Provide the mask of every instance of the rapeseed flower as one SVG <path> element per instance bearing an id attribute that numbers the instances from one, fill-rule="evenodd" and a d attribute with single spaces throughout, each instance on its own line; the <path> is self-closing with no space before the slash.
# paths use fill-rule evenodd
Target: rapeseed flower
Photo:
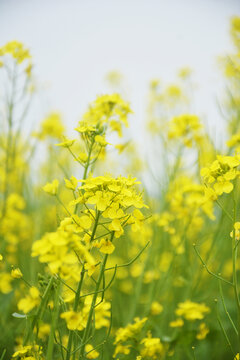
<path id="1" fill-rule="evenodd" d="M 207 185 L 212 186 L 217 195 L 221 195 L 224 193 L 230 193 L 233 189 L 233 185 L 231 181 L 239 176 L 239 170 L 236 168 L 239 166 L 240 162 L 239 158 L 236 156 L 226 156 L 218 155 L 216 160 L 209 166 L 201 169 L 201 175 L 204 179 Z"/>
<path id="2" fill-rule="evenodd" d="M 146 338 L 143 338 L 140 343 L 143 344 L 143 347 L 140 352 L 142 358 L 161 359 L 163 357 L 164 353 L 164 349 L 163 344 L 162 344 L 160 339 L 158 338 L 153 338 L 151 332 L 149 331 Z"/>
<path id="3" fill-rule="evenodd" d="M 177 316 L 183 316 L 186 320 L 191 321 L 198 320 L 202 320 L 207 313 L 210 312 L 210 308 L 208 307 L 203 303 L 196 303 L 189 300 L 184 301 L 186 302 L 179 303 L 177 308 L 175 312 Z"/>
<path id="4" fill-rule="evenodd" d="M 87 344 L 85 347 L 85 350 L 87 359 L 94 359 L 98 358 L 100 354 L 99 353 L 99 352 L 95 350 L 93 346 L 91 344 Z"/>
<path id="5" fill-rule="evenodd" d="M 205 339 L 206 337 L 209 332 L 209 328 L 207 327 L 205 323 L 201 323 L 199 326 L 199 331 L 196 336 L 196 339 L 201 340 Z"/>
<path id="6" fill-rule="evenodd" d="M 17 305 L 19 310 L 26 314 L 30 312 L 31 310 L 39 305 L 40 301 L 40 293 L 37 287 L 32 286 L 29 290 L 29 294 L 23 298 L 19 300 L 18 305 Z"/>
<path id="7" fill-rule="evenodd" d="M 54 196 L 56 195 L 58 191 L 59 181 L 56 179 L 55 179 L 51 182 L 53 183 L 47 183 L 43 188 L 44 191 L 49 194 Z"/>

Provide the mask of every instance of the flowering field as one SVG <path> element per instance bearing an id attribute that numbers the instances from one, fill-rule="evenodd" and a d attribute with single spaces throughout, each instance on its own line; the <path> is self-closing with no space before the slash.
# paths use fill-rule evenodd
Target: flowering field
<path id="1" fill-rule="evenodd" d="M 181 359 L 239 359 L 240 343 L 239 245 L 240 233 L 240 18 L 234 17 L 231 21 L 231 35 L 236 52 L 220 59 L 220 66 L 226 79 L 227 90 L 221 105 L 226 121 L 226 138 L 223 144 L 215 144 L 198 115 L 190 112 L 192 86 L 191 72 L 187 67 L 180 71 L 176 84 L 164 86 L 154 79 L 150 84 L 147 111 L 146 127 L 151 143 L 152 161 L 145 162 L 131 139 L 126 136 L 128 124 L 133 110 L 127 100 L 117 92 L 98 96 L 90 104 L 75 127 L 73 136 L 68 137 L 60 114 L 56 112 L 49 113 L 41 124 L 36 124 L 29 138 L 24 126 L 33 97 L 37 95 L 33 79 L 32 58 L 26 46 L 15 40 L 0 48 L 1 95 L 0 172 L 0 329 L 0 360 L 15 359 L 61 360 L 110 359 L 142 360 Z M 111 73 L 108 80 L 116 85 L 119 74 Z"/>

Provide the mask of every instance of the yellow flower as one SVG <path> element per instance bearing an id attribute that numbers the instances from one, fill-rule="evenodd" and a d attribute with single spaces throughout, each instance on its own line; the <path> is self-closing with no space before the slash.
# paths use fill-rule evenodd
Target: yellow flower
<path id="1" fill-rule="evenodd" d="M 146 338 L 142 339 L 141 342 L 144 346 L 142 350 L 141 351 L 141 356 L 143 357 L 147 357 L 151 359 L 159 359 L 159 357 L 163 355 L 164 351 L 164 348 L 159 338 L 152 338 L 152 335 L 150 331 L 149 331 Z"/>
<path id="2" fill-rule="evenodd" d="M 91 344 L 87 344 L 85 347 L 85 350 L 87 359 L 94 359 L 98 358 L 99 354 L 100 355 L 98 351 L 94 350 L 93 346 Z"/>
<path id="3" fill-rule="evenodd" d="M 42 353 L 42 348 L 38 345 L 28 345 L 26 346 L 21 346 L 19 350 L 15 352 L 12 356 L 12 359 L 19 358 L 23 360 L 25 359 L 28 360 L 33 360 L 37 359 L 39 360 L 43 360 Z"/>
<path id="4" fill-rule="evenodd" d="M 190 300 L 185 300 L 187 301 L 178 304 L 178 307 L 176 311 L 176 315 L 181 316 L 182 316 L 187 320 L 193 321 L 195 320 L 199 320 L 203 319 L 206 313 L 210 312 L 210 308 L 208 307 L 203 303 L 198 304 L 200 303 L 191 302 Z"/>
<path id="5" fill-rule="evenodd" d="M 185 79 L 189 77 L 192 73 L 192 70 L 188 67 L 183 67 L 185 68 L 181 68 L 178 73 L 178 76 L 183 79 Z"/>
<path id="6" fill-rule="evenodd" d="M 25 48 L 23 44 L 17 41 L 14 40 L 7 43 L 7 44 L 0 48 L 0 56 L 3 56 L 7 54 L 11 55 L 15 60 L 16 58 L 17 63 L 20 64 L 25 60 L 27 60 L 31 59 L 31 56 L 28 49 Z"/>
<path id="7" fill-rule="evenodd" d="M 59 181 L 56 179 L 55 179 L 51 182 L 53 183 L 47 183 L 43 188 L 44 191 L 49 194 L 54 196 L 56 195 L 58 191 Z"/>
<path id="8" fill-rule="evenodd" d="M 182 92 L 181 91 L 180 87 L 176 85 L 171 85 L 167 87 L 166 92 L 167 96 L 172 97 L 180 97 Z"/>
<path id="9" fill-rule="evenodd" d="M 109 254 L 113 253 L 113 252 L 115 249 L 115 247 L 111 241 L 107 239 L 101 239 L 100 244 L 99 242 L 100 252 L 101 252 L 105 254 Z"/>
<path id="10" fill-rule="evenodd" d="M 68 311 L 63 313 L 59 316 L 64 319 L 66 319 L 65 320 L 67 324 L 67 328 L 70 330 L 79 330 L 79 331 L 83 330 L 86 326 L 87 322 L 87 318 L 83 316 L 83 313 L 81 312 L 78 313 L 73 311 Z"/>
<path id="11" fill-rule="evenodd" d="M 110 323 L 109 319 L 111 315 L 111 306 L 110 302 L 108 302 L 104 300 L 102 301 L 101 297 L 97 297 L 96 302 L 99 305 L 95 307 L 95 327 L 96 329 L 100 329 L 103 327 L 108 327 Z M 83 309 L 83 313 L 87 319 L 89 313 L 92 301 L 92 296 L 87 296 L 84 305 Z"/>
<path id="12" fill-rule="evenodd" d="M 209 329 L 206 325 L 205 323 L 201 323 L 199 326 L 199 331 L 197 335 L 196 334 L 196 338 L 199 340 L 202 340 L 206 338 L 207 334 L 209 333 Z"/>
<path id="13" fill-rule="evenodd" d="M 87 133 L 96 132 L 97 130 L 92 126 L 88 126 L 87 123 L 86 123 L 83 121 L 82 120 L 79 124 L 79 125 L 75 130 L 79 132 L 80 133 Z"/>
<path id="14" fill-rule="evenodd" d="M 169 326 L 174 328 L 177 327 L 182 327 L 184 325 L 184 321 L 180 318 L 176 319 L 175 321 L 171 321 L 169 324 Z"/>
<path id="15" fill-rule="evenodd" d="M 163 306 L 159 303 L 156 301 L 154 301 L 151 305 L 151 314 L 154 315 L 159 315 L 163 310 Z"/>
<path id="16" fill-rule="evenodd" d="M 109 144 L 105 139 L 103 136 L 97 135 L 95 137 L 95 142 L 99 143 L 101 146 L 105 146 Z"/>
<path id="17" fill-rule="evenodd" d="M 223 176 L 219 176 L 217 179 L 217 181 L 214 185 L 214 189 L 216 193 L 216 194 L 221 195 L 224 193 L 230 193 L 233 189 L 233 185 L 230 181 L 226 180 Z"/>
<path id="18" fill-rule="evenodd" d="M 29 312 L 34 308 L 39 305 L 40 301 L 40 295 L 39 290 L 35 287 L 31 287 L 29 290 L 29 294 L 24 298 L 21 299 L 18 303 L 18 309 L 24 312 L 25 314 Z"/>
<path id="19" fill-rule="evenodd" d="M 39 325 L 39 328 L 34 330 L 36 333 L 37 331 L 38 330 L 38 338 L 44 340 L 46 340 L 50 332 L 51 327 L 50 324 L 43 323 Z"/>
<path id="20" fill-rule="evenodd" d="M 127 115 L 133 111 L 129 108 L 129 104 L 124 101 L 119 94 L 112 94 L 110 95 L 106 95 L 98 96 L 94 102 L 90 106 L 88 111 L 84 114 L 82 119 L 79 123 L 79 126 L 75 129 L 79 132 L 86 135 L 90 134 L 106 127 L 112 131 L 116 131 L 121 138 L 122 134 L 122 125 L 128 126 Z M 97 137 L 96 141 L 99 141 L 106 146 L 104 139 L 100 134 L 100 138 Z"/>
<path id="21" fill-rule="evenodd" d="M 12 291 L 12 287 L 11 283 L 13 279 L 11 275 L 8 273 L 4 272 L 0 272 L 0 292 L 3 292 L 1 293 L 6 294 Z"/>
<path id="22" fill-rule="evenodd" d="M 61 116 L 60 114 L 56 112 L 52 112 L 45 118 L 41 124 L 41 128 L 40 132 L 36 135 L 39 139 L 43 140 L 48 137 L 56 138 L 57 139 L 61 139 L 63 136 L 64 131 L 65 133 L 65 128 L 62 122 Z M 60 145 L 58 146 L 62 146 L 64 145 Z"/>
<path id="23" fill-rule="evenodd" d="M 233 184 L 230 182 L 233 180 L 239 175 L 239 170 L 238 172 L 237 168 L 240 163 L 240 160 L 235 155 L 234 157 L 230 156 L 224 156 L 218 155 L 216 160 L 209 166 L 201 169 L 201 176 L 203 176 L 205 182 L 211 186 L 213 185 L 214 190 L 216 195 L 221 195 L 224 193 L 230 193 L 233 189 Z"/>
<path id="24" fill-rule="evenodd" d="M 133 324 L 129 324 L 124 328 L 119 328 L 116 332 L 116 334 L 114 344 L 116 344 L 124 342 L 132 338 L 141 331 L 144 325 L 147 320 L 147 317 L 146 317 L 142 319 L 138 318 L 134 318 L 134 322 Z"/>
<path id="25" fill-rule="evenodd" d="M 78 180 L 73 176 L 71 176 L 70 180 L 66 179 L 64 179 L 65 181 L 65 185 L 68 189 L 75 190 L 78 184 Z"/>
<path id="26" fill-rule="evenodd" d="M 19 268 L 15 268 L 17 269 L 13 269 L 11 272 L 11 275 L 13 278 L 18 279 L 22 278 L 23 275 L 20 269 Z"/>
<path id="27" fill-rule="evenodd" d="M 236 222 L 234 223 L 235 235 L 235 239 L 239 240 L 240 236 L 240 222 Z M 233 237 L 233 231 L 231 231 L 230 236 Z"/>
<path id="28" fill-rule="evenodd" d="M 92 218 L 91 220 L 90 216 L 84 215 L 80 217 L 77 215 L 72 215 L 72 217 L 75 223 L 81 227 L 83 229 L 90 229 L 92 224 Z"/>
<path id="29" fill-rule="evenodd" d="M 118 354 L 122 354 L 127 355 L 130 353 L 130 345 L 126 345 L 118 344 L 117 345 L 114 352 L 113 357 L 114 359 Z"/>
<path id="30" fill-rule="evenodd" d="M 175 116 L 170 122 L 169 127 L 168 138 L 171 139 L 175 139 L 182 138 L 184 144 L 188 147 L 192 147 L 193 142 L 197 142 L 198 143 L 200 136 L 201 138 L 201 133 L 200 133 L 202 126 L 200 123 L 199 119 L 196 115 L 188 114 L 184 114 L 179 116 Z"/>
<path id="31" fill-rule="evenodd" d="M 62 142 L 54 145 L 57 146 L 68 148 L 72 146 L 76 140 L 72 140 L 66 139 Z"/>
<path id="32" fill-rule="evenodd" d="M 95 265 L 90 263 L 86 263 L 85 266 L 86 271 L 87 269 L 88 275 L 88 276 L 92 276 L 92 275 L 95 271 L 96 270 L 96 266 Z"/>
<path id="33" fill-rule="evenodd" d="M 77 157 L 75 160 L 77 161 L 77 160 L 84 163 L 87 162 L 88 158 L 88 154 L 87 154 L 83 152 L 81 152 Z"/>

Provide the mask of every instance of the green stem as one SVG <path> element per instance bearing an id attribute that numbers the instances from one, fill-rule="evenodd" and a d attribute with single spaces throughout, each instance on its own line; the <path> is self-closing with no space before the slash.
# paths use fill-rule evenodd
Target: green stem
<path id="1" fill-rule="evenodd" d="M 10 161 L 13 133 L 12 135 L 13 119 L 14 99 L 15 94 L 16 78 L 16 68 L 14 68 L 14 71 L 12 77 L 12 88 L 10 101 L 8 107 L 8 115 L 7 119 L 8 127 L 7 142 L 6 147 L 6 151 L 5 172 L 5 177 L 4 182 L 3 197 L 2 218 L 4 218 L 6 211 L 6 206 L 9 189 L 9 179 L 10 165 Z"/>
<path id="2" fill-rule="evenodd" d="M 77 312 L 80 296 L 81 290 L 84 278 L 85 272 L 84 265 L 83 265 L 81 273 L 80 279 L 76 293 L 74 302 L 73 311 Z M 67 350 L 66 360 L 70 360 L 72 346 L 74 331 L 70 329 L 68 341 Z M 97 229 L 100 213 L 98 210 L 94 225 L 93 230 L 91 236 L 90 242 L 93 241 Z"/>
<path id="3" fill-rule="evenodd" d="M 54 339 L 55 331 L 57 327 L 58 318 L 59 314 L 59 297 L 61 289 L 60 282 L 61 281 L 57 280 L 57 287 L 55 292 L 54 301 L 54 306 L 52 319 L 51 324 L 51 328 L 48 342 L 47 351 L 46 360 L 52 360 L 53 356 L 54 344 Z"/>
<path id="4" fill-rule="evenodd" d="M 85 165 L 83 177 L 83 180 L 86 180 L 87 176 L 87 172 L 90 164 L 91 152 L 92 154 L 93 146 L 95 141 L 95 137 L 93 137 L 89 148 L 87 161 Z M 76 212 L 77 214 L 78 204 L 76 204 L 74 212 L 76 215 Z M 82 184 L 83 186 L 83 181 Z"/>
<path id="5" fill-rule="evenodd" d="M 234 351 L 229 338 L 225 330 L 220 317 L 218 310 L 218 305 L 217 300 L 215 300 L 217 312 L 217 319 L 220 327 L 225 338 L 228 345 L 232 352 L 233 356 L 235 355 Z"/>
<path id="6" fill-rule="evenodd" d="M 80 297 L 81 290 L 85 273 L 84 269 L 84 265 L 83 264 L 82 268 L 80 280 L 78 284 L 78 286 L 75 298 L 73 307 L 73 311 L 75 312 L 77 311 Z M 74 331 L 70 329 L 68 341 L 67 350 L 66 360 L 70 360 L 71 355 L 71 351 L 73 339 Z"/>
<path id="7" fill-rule="evenodd" d="M 97 211 L 96 217 L 93 229 L 90 240 L 91 243 L 94 239 L 94 238 L 97 228 L 99 220 L 100 215 L 100 211 Z"/>
<path id="8" fill-rule="evenodd" d="M 58 195 L 57 193 L 56 195 L 55 195 L 59 203 L 64 209 L 69 216 L 71 216 L 71 213 L 66 207 Z"/>
<path id="9" fill-rule="evenodd" d="M 80 351 L 80 354 L 79 359 L 81 359 L 83 358 L 84 350 L 84 345 L 87 340 L 89 336 L 91 326 L 92 318 L 96 302 L 98 294 L 98 292 L 104 273 L 107 260 L 108 256 L 108 254 L 106 254 L 101 265 L 99 276 L 96 284 L 95 293 L 94 293 L 92 301 L 91 306 L 88 317 L 86 328 L 85 328 L 82 340 L 82 347 Z M 111 237 L 111 241 L 113 240 L 114 232 L 113 232 Z"/>
<path id="10" fill-rule="evenodd" d="M 4 349 L 1 356 L 0 360 L 4 360 L 4 357 L 6 353 L 6 349 Z"/>
<path id="11" fill-rule="evenodd" d="M 234 293 L 237 310 L 238 318 L 237 322 L 238 324 L 238 344 L 239 354 L 240 352 L 240 306 L 238 286 L 237 273 L 236 265 L 237 255 L 236 237 L 236 233 L 234 225 L 236 221 L 236 203 L 234 199 L 233 198 L 234 203 L 233 227 L 232 247 L 232 261 L 233 273 L 233 277 L 232 279 L 233 283 Z"/>
<path id="12" fill-rule="evenodd" d="M 222 301 L 223 307 L 227 316 L 229 319 L 230 323 L 231 323 L 234 330 L 237 336 L 238 336 L 238 331 L 228 311 L 225 303 L 222 287 L 221 281 L 219 279 L 219 284 L 220 296 Z"/>
<path id="13" fill-rule="evenodd" d="M 231 221 L 233 221 L 233 218 L 232 217 L 228 212 L 217 199 L 216 202 L 222 210 Z"/>
<path id="14" fill-rule="evenodd" d="M 39 307 L 30 327 L 27 335 L 24 341 L 23 345 L 26 345 L 29 339 L 29 338 L 33 333 L 33 331 L 37 321 L 40 320 L 45 309 L 47 301 L 49 297 L 50 291 L 53 285 L 54 280 L 54 276 L 52 276 L 48 284 L 42 297 L 42 299 Z"/>
<path id="15" fill-rule="evenodd" d="M 193 354 L 193 356 L 194 360 L 196 360 L 195 349 L 194 345 L 192 348 Z"/>
<path id="16" fill-rule="evenodd" d="M 84 171 L 83 179 L 84 181 L 87 177 L 87 173 L 90 163 L 91 154 L 93 149 L 93 146 L 95 141 L 95 137 L 93 137 L 89 148 L 88 156 Z"/>
<path id="17" fill-rule="evenodd" d="M 196 244 L 193 244 L 193 247 L 203 266 L 209 274 L 216 278 L 217 279 L 222 281 L 234 287 L 234 284 L 223 278 L 221 276 L 214 273 L 210 270 L 209 269 L 204 261 L 201 256 L 199 252 L 196 247 Z"/>

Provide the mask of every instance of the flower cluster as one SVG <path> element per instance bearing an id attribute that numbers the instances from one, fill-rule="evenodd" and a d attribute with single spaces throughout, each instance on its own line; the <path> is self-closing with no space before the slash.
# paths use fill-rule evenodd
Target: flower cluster
<path id="1" fill-rule="evenodd" d="M 202 126 L 199 120 L 198 116 L 190 114 L 184 114 L 177 116 L 173 117 L 169 124 L 168 138 L 171 140 L 174 139 L 182 139 L 184 145 L 188 147 L 192 147 L 193 143 L 198 143 L 200 138 L 201 138 L 201 134 Z"/>
<path id="2" fill-rule="evenodd" d="M 67 326 L 68 330 L 77 330 L 81 331 L 86 328 L 88 316 L 92 300 L 92 296 L 87 296 L 81 310 L 77 312 L 72 310 L 70 310 L 61 314 L 61 318 L 65 319 Z M 110 302 L 102 301 L 100 297 L 97 297 L 97 303 L 100 304 L 96 307 L 95 316 L 95 328 L 100 329 L 103 327 L 109 327 L 110 322 L 109 319 L 111 314 L 110 311 L 111 306 Z"/>
<path id="3" fill-rule="evenodd" d="M 26 73 L 26 74 L 30 76 L 32 67 L 31 56 L 28 49 L 20 42 L 14 40 L 9 42 L 0 48 L 0 57 L 7 56 L 5 55 L 10 55 L 14 60 L 15 58 L 16 63 L 19 64 L 24 63 L 22 62 L 27 61 L 27 65 L 25 69 Z M 1 62 L 2 67 L 3 66 L 4 62 Z"/>
<path id="4" fill-rule="evenodd" d="M 154 168 L 153 174 L 158 187 L 151 181 L 147 197 L 154 214 L 150 216 L 139 181 L 129 173 L 145 177 L 146 167 L 142 167 L 136 145 L 127 138 L 117 145 L 114 139 L 123 135 L 132 108 L 118 93 L 96 97 L 76 126 L 75 139 L 67 138 L 60 113 L 49 113 L 31 139 L 21 134 L 22 122 L 25 118 L 31 96 L 27 86 L 31 80 L 31 57 L 28 50 L 20 43 L 12 41 L 0 49 L 0 63 L 10 80 L 6 87 L 8 92 L 4 106 L 0 153 L 0 299 L 2 315 L 0 325 L 2 331 L 8 330 L 0 345 L 0 356 L 17 360 L 86 359 L 108 359 L 161 360 L 173 356 L 177 359 L 188 356 L 198 340 L 203 342 L 196 349 L 196 359 L 201 355 L 209 357 L 213 348 L 216 358 L 229 356 L 231 346 L 235 355 L 240 346 L 236 321 L 239 317 L 238 280 L 239 263 L 238 255 L 240 236 L 238 179 L 240 162 L 239 109 L 239 50 L 233 57 L 230 80 L 236 92 L 232 98 L 231 111 L 232 126 L 227 144 L 230 148 L 227 156 L 217 155 L 214 143 L 204 129 L 199 118 L 191 113 L 188 105 L 192 89 L 189 69 L 182 69 L 178 75 L 178 82 L 162 88 L 160 81 L 152 80 L 149 106 L 150 126 L 155 134 L 161 160 L 158 169 Z M 30 165 L 38 145 L 43 146 L 40 140 L 46 143 L 49 155 L 39 168 L 39 173 L 35 176 Z M 202 301 L 217 298 L 220 289 L 222 305 L 220 311 L 213 311 Z M 216 314 L 223 334 L 227 339 L 229 347 L 218 349 L 220 331 L 216 331 L 214 318 Z M 239 17 L 232 20 L 232 34 L 235 45 L 239 47 Z M 120 76 L 112 75 L 115 88 L 120 84 Z M 231 193 L 234 188 L 234 193 L 215 202 L 222 193 Z M 123 157 L 123 171 L 115 155 Z M 108 154 L 110 140 L 117 151 L 112 148 L 112 154 Z M 115 167 L 122 176 L 112 176 L 107 172 L 115 173 Z M 23 110 L 23 117 L 18 121 L 18 109 Z M 185 294 L 193 295 L 194 301 L 186 300 Z M 201 167 L 204 184 L 199 183 Z M 156 165 L 152 155 L 149 167 Z M 223 212 L 214 211 L 218 204 Z"/>
<path id="5" fill-rule="evenodd" d="M 145 318 L 141 319 L 139 318 L 135 318 L 133 324 L 129 324 L 125 327 L 124 328 L 120 328 L 116 331 L 114 344 L 116 345 L 115 351 L 113 356 L 114 358 L 119 354 L 123 354 L 128 355 L 130 352 L 130 344 L 124 344 L 127 343 L 130 339 L 130 341 L 136 337 L 141 331 L 143 327 L 147 320 L 146 316 Z"/>
<path id="6" fill-rule="evenodd" d="M 153 338 L 151 333 L 150 330 L 147 334 L 147 337 L 146 337 L 141 340 L 141 344 L 143 344 L 143 348 L 140 351 L 140 352 L 142 359 L 146 358 L 148 359 L 149 358 L 155 360 L 157 360 L 163 358 L 164 353 L 165 353 L 163 344 L 161 342 L 160 338 Z"/>
<path id="7" fill-rule="evenodd" d="M 25 314 L 29 313 L 30 311 L 39 305 L 40 301 L 40 293 L 37 287 L 31 287 L 29 290 L 29 294 L 26 296 L 20 299 L 18 303 L 18 309 L 24 313 Z"/>
<path id="8" fill-rule="evenodd" d="M 81 216 L 74 213 L 69 213 L 69 216 L 62 220 L 56 232 L 46 233 L 42 238 L 33 244 L 32 252 L 32 256 L 39 256 L 39 262 L 47 263 L 52 273 L 61 273 L 65 278 L 71 276 L 79 271 L 79 258 L 86 263 L 90 276 L 94 270 L 94 264 L 97 263 L 96 255 L 91 254 L 91 250 L 95 249 L 99 249 L 101 253 L 110 254 L 114 251 L 115 247 L 111 240 L 111 233 L 118 239 L 124 232 L 124 226 L 130 225 L 133 232 L 141 229 L 143 222 L 145 218 L 140 209 L 146 207 L 142 198 L 143 195 L 137 191 L 136 186 L 139 182 L 134 178 L 128 177 L 129 178 L 122 177 L 114 178 L 109 175 L 95 177 L 90 177 L 85 180 L 65 179 L 66 187 L 76 192 L 75 199 L 70 202 L 71 207 L 77 205 L 82 207 Z M 56 180 L 48 184 L 43 188 L 48 194 L 57 195 L 58 182 Z M 79 181 L 82 185 L 78 186 Z"/>
<path id="9" fill-rule="evenodd" d="M 61 116 L 60 114 L 56 112 L 52 112 L 43 120 L 41 124 L 41 128 L 39 132 L 37 132 L 32 134 L 41 140 L 47 139 L 46 138 L 48 137 L 60 140 L 64 133 L 65 132 L 65 128 L 62 121 Z"/>
<path id="10" fill-rule="evenodd" d="M 179 303 L 175 313 L 178 317 L 173 321 L 169 322 L 169 326 L 173 328 L 182 328 L 184 325 L 184 320 L 186 320 L 192 322 L 199 320 L 203 320 L 206 314 L 210 313 L 210 308 L 203 303 L 199 303 L 193 302 L 189 300 L 184 301 L 186 302 Z M 204 340 L 209 332 L 209 329 L 205 323 L 201 322 L 196 330 L 196 339 L 198 340 Z"/>
<path id="11" fill-rule="evenodd" d="M 23 346 L 12 355 L 12 359 L 17 360 L 35 360 L 33 359 L 39 360 L 43 360 L 42 354 L 42 350 L 40 346 L 38 345 L 26 345 L 28 346 Z"/>
<path id="12" fill-rule="evenodd" d="M 151 331 L 148 331 L 145 337 L 141 337 L 141 333 L 146 322 L 147 318 L 140 319 L 135 317 L 133 324 L 128 324 L 125 328 L 120 328 L 116 331 L 115 340 L 114 344 L 116 345 L 115 351 L 113 356 L 114 358 L 119 354 L 129 355 L 133 352 L 131 350 L 133 349 L 138 352 L 137 359 L 163 359 L 165 352 L 165 348 L 160 339 L 152 337 Z M 133 344 L 134 341 L 135 347 Z"/>
<path id="13" fill-rule="evenodd" d="M 213 190 L 217 196 L 221 195 L 224 193 L 229 193 L 233 190 L 234 186 L 232 182 L 235 179 L 239 176 L 239 170 L 237 169 L 240 163 L 239 156 L 226 156 L 218 155 L 216 160 L 208 167 L 206 167 L 201 170 L 201 175 L 203 176 L 204 180 L 209 187 L 213 186 Z"/>
<path id="14" fill-rule="evenodd" d="M 82 180 L 83 185 L 79 189 L 79 197 L 74 201 L 77 203 L 81 203 L 88 207 L 93 205 L 96 212 L 100 212 L 103 218 L 110 220 L 107 225 L 109 231 L 114 231 L 117 238 L 121 236 L 124 231 L 123 229 L 125 225 L 130 224 L 133 230 L 139 229 L 144 218 L 143 213 L 138 209 L 147 208 L 142 199 L 142 193 L 137 192 L 136 187 L 139 183 L 135 178 L 127 177 L 129 178 L 122 177 L 114 178 L 109 175 L 95 177 L 90 177 L 86 180 Z"/>
<path id="15" fill-rule="evenodd" d="M 76 130 L 79 132 L 84 134 L 94 132 L 99 133 L 103 132 L 104 129 L 107 125 L 111 131 L 116 131 L 121 138 L 122 134 L 122 125 L 128 126 L 127 116 L 133 111 L 130 108 L 128 103 L 123 100 L 119 94 L 112 94 L 110 95 L 106 95 L 98 96 L 94 102 L 90 106 L 88 111 L 83 115 L 82 119 L 79 123 L 79 125 Z"/>
<path id="16" fill-rule="evenodd" d="M 176 315 L 184 317 L 185 319 L 190 321 L 199 320 L 203 319 L 206 313 L 210 312 L 210 308 L 203 303 L 200 304 L 198 303 L 193 302 L 189 300 L 186 301 L 178 304 L 178 308 L 176 310 Z"/>

